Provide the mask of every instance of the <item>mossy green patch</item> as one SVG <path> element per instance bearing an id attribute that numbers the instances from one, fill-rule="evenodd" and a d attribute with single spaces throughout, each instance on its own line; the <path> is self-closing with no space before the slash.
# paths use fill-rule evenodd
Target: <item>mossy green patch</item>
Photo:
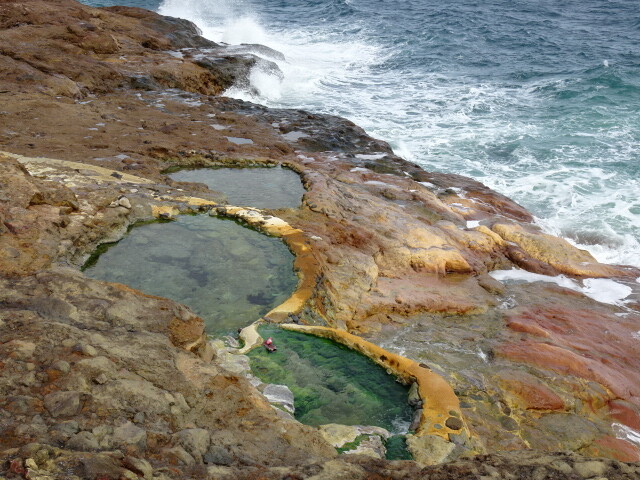
<path id="1" fill-rule="evenodd" d="M 359 446 L 361 442 L 370 436 L 371 435 L 362 434 L 358 436 L 351 442 L 348 442 L 341 446 L 336 448 L 337 452 L 341 454 L 355 449 Z"/>
<path id="2" fill-rule="evenodd" d="M 295 395 L 295 416 L 300 422 L 310 425 L 337 423 L 348 425 L 371 425 L 383 427 L 393 432 L 406 432 L 412 415 L 412 410 L 407 402 L 408 388 L 397 382 L 395 378 L 365 356 L 329 340 L 301 333 L 286 331 L 274 326 L 261 326 L 258 331 L 264 338 L 272 337 L 278 348 L 277 352 L 269 353 L 263 348 L 256 349 L 249 353 L 253 373 L 264 382 L 287 385 Z"/>
<path id="3" fill-rule="evenodd" d="M 406 441 L 406 437 L 403 435 L 396 435 L 389 437 L 385 443 L 385 446 L 387 450 L 386 455 L 387 460 L 412 460 L 413 458 L 407 447 Z"/>

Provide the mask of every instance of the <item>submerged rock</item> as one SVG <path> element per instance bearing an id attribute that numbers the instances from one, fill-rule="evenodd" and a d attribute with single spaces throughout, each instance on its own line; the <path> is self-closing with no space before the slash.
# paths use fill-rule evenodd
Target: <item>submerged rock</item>
<path id="1" fill-rule="evenodd" d="M 294 400 L 294 396 L 290 389 L 285 385 L 266 384 L 262 392 L 269 402 L 283 408 L 291 414 L 295 414 Z"/>
<path id="2" fill-rule="evenodd" d="M 134 477 L 219 478 L 387 478 L 573 477 L 634 478 L 640 475 L 638 465 L 545 450 L 574 448 L 585 454 L 638 462 L 640 451 L 625 433 L 638 427 L 638 270 L 598 264 L 585 253 L 539 231 L 524 208 L 475 181 L 461 176 L 428 172 L 395 156 L 390 147 L 345 119 L 293 110 L 277 110 L 215 95 L 247 76 L 255 57 L 236 57 L 201 37 L 194 24 L 133 8 L 94 9 L 70 0 L 8 1 L 0 7 L 2 149 L 13 153 L 0 156 L 0 326 L 3 457 L 5 475 L 59 478 Z M 76 269 L 100 243 L 119 240 L 134 222 L 213 208 L 224 196 L 192 184 L 174 185 L 162 173 L 168 167 L 251 166 L 284 164 L 299 173 L 306 188 L 302 208 L 283 211 L 277 220 L 246 209 L 242 221 L 287 232 L 298 270 L 305 273 L 295 297 L 272 320 L 297 317 L 300 324 L 332 325 L 362 336 L 440 375 L 460 400 L 460 412 L 442 418 L 450 438 L 412 437 L 417 462 L 390 463 L 361 455 L 336 456 L 336 451 L 319 432 L 278 414 L 242 374 L 247 364 L 213 357 L 201 319 L 185 306 L 117 284 L 90 280 Z M 486 279 L 487 271 L 517 267 L 549 275 L 614 277 L 632 290 L 627 305 L 605 305 L 574 291 L 541 284 L 499 285 Z M 423 465 L 477 452 L 522 451 L 469 457 L 437 466 Z M 183 431 L 200 431 L 199 441 L 175 443 Z M 196 64 L 199 53 L 206 56 L 206 67 Z M 470 432 L 455 433 L 463 420 Z M 183 48 L 214 51 L 166 52 Z M 251 140 L 234 145 L 227 137 Z"/>

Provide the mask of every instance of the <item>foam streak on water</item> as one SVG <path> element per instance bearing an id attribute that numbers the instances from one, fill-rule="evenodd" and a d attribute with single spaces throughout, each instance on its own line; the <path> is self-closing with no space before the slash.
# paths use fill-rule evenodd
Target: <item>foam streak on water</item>
<path id="1" fill-rule="evenodd" d="M 208 38 L 229 43 L 263 43 L 284 53 L 287 61 L 278 61 L 283 78 L 256 69 L 251 76 L 259 96 L 232 88 L 227 94 L 273 106 L 293 107 L 345 116 L 364 127 L 372 135 L 389 141 L 398 154 L 429 169 L 469 175 L 514 199 L 534 213 L 542 227 L 592 252 L 600 261 L 640 265 L 640 42 L 639 29 L 640 3 L 635 0 L 569 0 L 559 3 L 552 0 L 502 0 L 441 2 L 434 0 L 407 0 L 400 3 L 381 0 L 163 0 L 159 13 L 188 18 L 198 24 Z"/>
<path id="2" fill-rule="evenodd" d="M 581 293 L 601 303 L 607 303 L 615 305 L 621 305 L 626 298 L 632 294 L 632 288 L 610 279 L 601 279 L 591 278 L 583 279 L 581 284 L 576 280 L 571 279 L 563 275 L 553 276 L 538 274 L 518 269 L 510 270 L 496 270 L 489 273 L 494 279 L 501 281 L 508 281 L 543 282 L 554 283 L 564 288 L 567 288 Z"/>

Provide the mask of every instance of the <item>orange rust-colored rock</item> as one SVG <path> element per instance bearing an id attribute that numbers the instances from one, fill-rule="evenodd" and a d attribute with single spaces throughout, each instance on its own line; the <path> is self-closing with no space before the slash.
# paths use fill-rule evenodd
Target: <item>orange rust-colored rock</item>
<path id="1" fill-rule="evenodd" d="M 637 431 L 640 431 L 640 406 L 637 406 L 623 400 L 617 399 L 611 401 L 608 405 L 610 410 L 609 415 L 617 420 L 621 423 Z"/>
<path id="2" fill-rule="evenodd" d="M 518 344 L 507 345 L 499 350 L 499 354 L 514 360 L 533 364 L 566 375 L 572 375 L 598 382 L 611 390 L 616 396 L 637 401 L 640 397 L 640 385 L 638 373 L 621 372 L 605 360 L 596 360 L 582 356 L 568 349 L 549 344 L 530 341 L 524 341 Z"/>
<path id="3" fill-rule="evenodd" d="M 584 453 L 597 457 L 604 457 L 611 458 L 625 462 L 640 462 L 640 447 L 630 442 L 607 435 L 608 436 L 602 436 L 595 440 L 594 444 L 585 449 Z"/>
<path id="4" fill-rule="evenodd" d="M 565 404 L 561 397 L 535 377 L 524 372 L 512 371 L 514 372 L 501 372 L 497 375 L 503 388 L 517 399 L 517 404 L 525 409 L 538 410 L 564 410 Z"/>
<path id="5" fill-rule="evenodd" d="M 355 318 L 360 321 L 348 321 L 347 325 L 354 329 L 358 329 L 363 319 L 382 313 L 389 313 L 407 315 L 423 311 L 447 313 L 452 314 L 470 314 L 486 311 L 489 305 L 494 304 L 494 299 L 478 283 L 476 278 L 463 275 L 451 275 L 443 276 L 427 274 L 421 274 L 413 272 L 399 278 L 379 277 L 374 288 L 364 294 L 360 300 L 360 305 L 355 313 Z M 395 304 L 389 304 L 388 298 L 396 299 Z"/>
<path id="6" fill-rule="evenodd" d="M 459 401 L 450 385 L 439 375 L 428 368 L 402 356 L 388 352 L 376 345 L 346 331 L 333 328 L 285 324 L 281 326 L 289 330 L 307 333 L 331 339 L 347 346 L 365 355 L 395 375 L 406 383 L 417 382 L 419 395 L 423 402 L 423 411 L 419 427 L 416 432 L 417 436 L 434 435 L 449 440 L 449 434 L 459 434 L 463 430 L 468 431 L 461 414 Z M 447 421 L 452 416 L 462 420 L 460 429 L 454 430 L 445 425 Z"/>
<path id="7" fill-rule="evenodd" d="M 583 308 L 570 309 L 560 303 L 517 308 L 507 316 L 506 321 L 510 329 L 527 335 L 521 342 L 508 344 L 500 348 L 499 352 L 506 357 L 548 368 L 555 371 L 598 382 L 608 388 L 617 396 L 640 406 L 640 359 L 637 354 L 637 339 L 633 337 L 637 329 L 638 315 L 630 314 L 623 316 L 616 316 L 599 304 L 592 302 L 594 307 L 590 310 Z"/>

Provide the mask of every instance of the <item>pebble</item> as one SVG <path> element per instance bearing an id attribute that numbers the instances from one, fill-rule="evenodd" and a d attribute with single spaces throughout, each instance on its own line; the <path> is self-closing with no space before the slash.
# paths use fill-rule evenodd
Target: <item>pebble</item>
<path id="1" fill-rule="evenodd" d="M 450 417 L 446 420 L 445 425 L 449 428 L 453 430 L 459 430 L 463 427 L 463 423 L 461 419 L 451 416 L 453 417 Z"/>
<path id="2" fill-rule="evenodd" d="M 72 420 L 70 421 L 65 421 L 53 426 L 52 430 L 57 431 L 61 433 L 66 436 L 70 436 L 76 434 L 79 430 L 79 426 L 78 422 Z"/>
<path id="3" fill-rule="evenodd" d="M 98 353 L 96 349 L 93 346 L 86 344 L 79 343 L 74 346 L 73 350 L 74 352 L 78 352 L 88 356 L 93 357 L 97 355 Z"/>
<path id="4" fill-rule="evenodd" d="M 69 372 L 70 370 L 70 364 L 67 362 L 63 360 L 58 360 L 52 364 L 52 368 L 61 372 L 65 374 Z"/>
<path id="5" fill-rule="evenodd" d="M 211 464 L 227 466 L 233 464 L 233 458 L 229 452 L 225 448 L 218 446 L 213 446 L 204 454 L 203 459 L 206 464 Z"/>
<path id="6" fill-rule="evenodd" d="M 100 447 L 98 442 L 94 435 L 90 432 L 86 431 L 82 431 L 72 437 L 68 440 L 66 444 L 66 448 L 73 450 L 82 451 L 97 451 Z"/>
<path id="7" fill-rule="evenodd" d="M 205 429 L 193 428 L 180 431 L 173 436 L 177 444 L 184 448 L 187 452 L 197 460 L 201 459 L 203 455 L 207 452 L 210 443 L 209 432 Z"/>
<path id="8" fill-rule="evenodd" d="M 65 392 L 54 392 L 49 394 L 44 397 L 44 405 L 45 407 L 53 417 L 64 416 L 74 416 L 80 411 L 81 405 L 80 401 L 81 397 L 80 393 L 75 391 L 67 391 Z"/>
<path id="9" fill-rule="evenodd" d="M 113 435 L 113 443 L 116 445 L 128 445 L 134 444 L 142 449 L 146 447 L 147 437 L 146 431 L 137 426 L 131 422 L 128 422 L 123 425 L 115 429 Z"/>

